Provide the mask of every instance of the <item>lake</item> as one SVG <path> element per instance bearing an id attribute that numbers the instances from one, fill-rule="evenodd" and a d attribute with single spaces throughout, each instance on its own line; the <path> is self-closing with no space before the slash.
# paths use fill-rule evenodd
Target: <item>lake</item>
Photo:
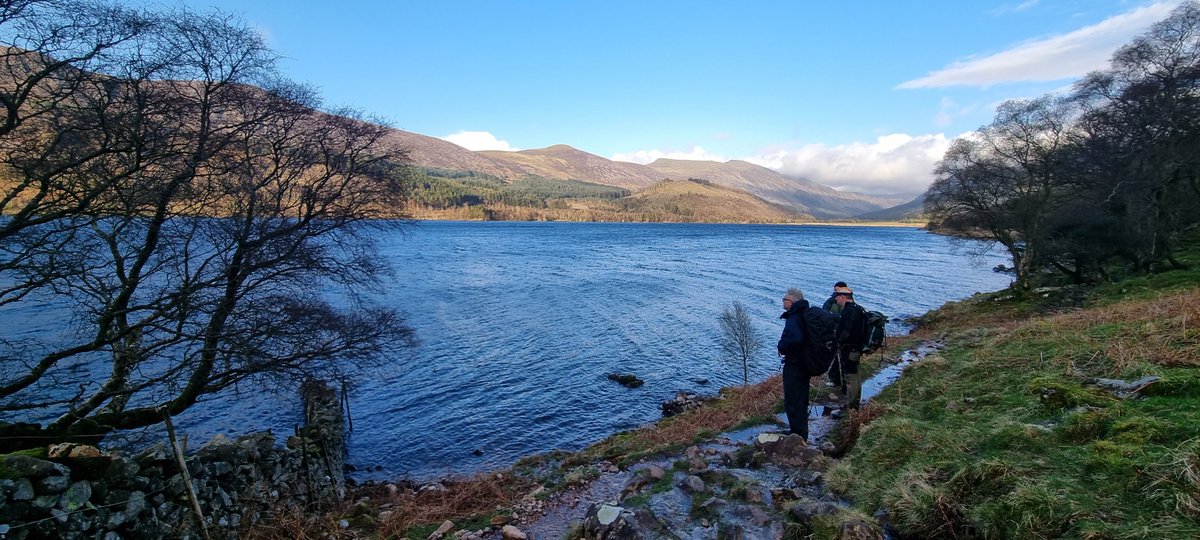
<path id="1" fill-rule="evenodd" d="M 720 387 L 742 383 L 741 363 L 722 358 L 717 342 L 719 313 L 737 300 L 746 305 L 765 346 L 749 372 L 753 383 L 780 371 L 774 347 L 780 331 L 781 296 L 788 287 L 800 287 L 817 306 L 827 298 L 835 281 L 848 281 L 861 305 L 898 319 L 918 315 L 949 301 L 1008 286 L 1009 278 L 990 269 L 1007 260 L 998 252 L 972 256 L 957 242 L 915 228 L 689 224 L 466 222 L 420 222 L 381 244 L 397 273 L 382 293 L 384 301 L 403 309 L 416 332 L 420 345 L 352 384 L 349 399 L 354 430 L 349 440 L 349 462 L 359 468 L 356 478 L 426 478 L 506 467 L 523 456 L 557 449 L 576 450 L 618 431 L 658 420 L 661 403 L 682 390 L 713 395 Z M 214 433 L 240 434 L 265 427 L 286 436 L 301 419 L 294 394 L 276 395 L 245 388 L 239 396 L 202 403 L 178 418 L 194 447 Z M 633 373 L 646 382 L 641 388 L 628 389 L 606 378 L 612 372 Z M 892 333 L 904 332 L 902 323 L 892 323 Z"/>

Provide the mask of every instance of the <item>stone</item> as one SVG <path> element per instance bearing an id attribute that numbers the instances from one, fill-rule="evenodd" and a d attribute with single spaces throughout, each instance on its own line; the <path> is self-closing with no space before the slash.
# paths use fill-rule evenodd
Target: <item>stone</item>
<path id="1" fill-rule="evenodd" d="M 28 478 L 20 478 L 15 481 L 15 485 L 11 495 L 11 500 L 16 501 L 23 501 L 32 500 L 35 495 L 35 491 L 31 482 Z"/>
<path id="2" fill-rule="evenodd" d="M 801 495 L 797 489 L 779 487 L 775 487 L 770 490 L 772 499 L 777 507 L 786 502 L 799 499 Z"/>
<path id="3" fill-rule="evenodd" d="M 39 493 L 47 493 L 51 494 L 60 493 L 66 490 L 71 484 L 69 476 L 49 476 L 39 480 L 37 486 Z"/>
<path id="4" fill-rule="evenodd" d="M 603 505 L 599 507 L 596 513 L 596 517 L 600 525 L 606 526 L 611 524 L 619 518 L 624 509 L 617 506 Z"/>
<path id="5" fill-rule="evenodd" d="M 64 510 L 69 512 L 73 512 L 81 508 L 90 500 L 92 493 L 92 487 L 89 481 L 83 480 L 72 484 L 66 489 L 61 498 L 59 506 Z"/>
<path id="6" fill-rule="evenodd" d="M 1093 381 L 1093 384 L 1121 399 L 1128 399 L 1137 395 L 1145 388 L 1161 381 L 1163 378 L 1156 376 L 1148 376 L 1134 381 L 1127 381 L 1115 379 L 1098 378 Z"/>
<path id="7" fill-rule="evenodd" d="M 43 460 L 22 454 L 7 454 L 0 457 L 0 470 L 4 470 L 7 477 L 12 478 L 27 478 L 36 480 L 52 476 L 69 476 L 70 472 L 66 466 L 49 461 Z"/>
<path id="8" fill-rule="evenodd" d="M 838 504 L 831 502 L 819 501 L 799 504 L 792 507 L 789 512 L 794 518 L 803 523 L 809 523 L 815 516 L 829 515 L 833 515 L 837 513 L 840 508 Z"/>
<path id="9" fill-rule="evenodd" d="M 501 530 L 501 535 L 504 540 L 527 540 L 527 535 L 518 528 L 512 525 L 505 525 Z"/>
<path id="10" fill-rule="evenodd" d="M 608 376 L 609 379 L 615 381 L 628 388 L 637 388 L 643 385 L 644 381 L 640 379 L 634 374 L 610 373 Z"/>
<path id="11" fill-rule="evenodd" d="M 510 523 L 511 521 L 510 517 L 506 515 L 501 514 L 491 517 L 490 524 L 492 528 L 500 528 Z"/>
<path id="12" fill-rule="evenodd" d="M 446 520 L 439 526 L 437 530 L 430 534 L 429 539 L 434 540 L 438 540 L 444 537 L 444 535 L 453 530 L 455 526 L 453 522 Z"/>
<path id="13" fill-rule="evenodd" d="M 660 480 L 665 477 L 665 471 L 660 467 L 651 465 L 651 466 L 646 468 L 645 470 L 650 479 L 655 480 Z"/>
<path id="14" fill-rule="evenodd" d="M 760 448 L 770 444 L 776 443 L 784 438 L 784 435 L 778 433 L 766 432 L 758 435 L 755 440 L 757 446 Z"/>
<path id="15" fill-rule="evenodd" d="M 693 494 L 704 492 L 706 487 L 703 480 L 697 476 L 693 475 L 688 475 L 683 481 L 680 487 L 686 492 Z"/>
<path id="16" fill-rule="evenodd" d="M 772 443 L 763 444 L 762 449 L 770 462 L 780 465 L 795 467 L 806 467 L 819 457 L 823 455 L 821 450 L 808 447 L 802 436 L 792 434 Z"/>
<path id="17" fill-rule="evenodd" d="M 94 446 L 83 444 L 66 442 L 68 443 L 51 444 L 48 449 L 48 457 L 55 459 L 78 458 L 95 458 L 102 457 L 101 451 Z"/>

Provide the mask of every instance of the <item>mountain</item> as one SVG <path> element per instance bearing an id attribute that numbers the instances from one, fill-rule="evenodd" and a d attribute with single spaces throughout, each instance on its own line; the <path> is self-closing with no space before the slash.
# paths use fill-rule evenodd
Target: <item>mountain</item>
<path id="1" fill-rule="evenodd" d="M 789 177 L 765 167 L 739 160 L 725 162 L 659 159 L 648 166 L 673 179 L 698 178 L 710 181 L 716 184 L 743 190 L 760 197 L 768 201 L 793 207 L 821 219 L 843 218 L 892 206 L 899 200 L 841 191 L 807 180 Z"/>
<path id="2" fill-rule="evenodd" d="M 865 213 L 854 217 L 857 219 L 872 221 L 892 221 L 919 220 L 923 218 L 924 212 L 924 196 L 923 194 L 915 199 L 906 203 L 886 209 Z"/>
<path id="3" fill-rule="evenodd" d="M 664 179 L 661 173 L 647 166 L 633 163 L 614 161 L 561 144 L 542 149 L 528 150 L 516 152 L 494 151 L 482 151 L 477 153 L 499 162 L 519 168 L 527 173 L 548 178 L 573 179 L 630 189 L 643 188 Z"/>
<path id="4" fill-rule="evenodd" d="M 892 207 L 904 200 L 841 191 L 807 180 L 787 176 L 762 166 L 739 160 L 725 162 L 660 159 L 648 165 L 610 160 L 563 144 L 537 149 L 517 151 L 471 151 L 444 140 L 395 129 L 385 140 L 396 148 L 407 148 L 413 163 L 418 166 L 441 169 L 481 172 L 511 181 L 530 176 L 564 180 L 577 180 L 638 191 L 663 180 L 703 179 L 715 185 L 741 190 L 765 200 L 820 219 L 848 218 Z"/>

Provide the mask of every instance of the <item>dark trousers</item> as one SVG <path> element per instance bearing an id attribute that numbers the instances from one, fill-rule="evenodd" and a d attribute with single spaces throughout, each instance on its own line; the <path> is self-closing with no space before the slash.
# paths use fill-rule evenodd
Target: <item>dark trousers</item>
<path id="1" fill-rule="evenodd" d="M 808 434 L 809 377 L 804 369 L 799 364 L 785 363 L 783 367 L 783 385 L 785 401 L 785 411 L 791 433 L 798 434 L 807 440 Z"/>
<path id="2" fill-rule="evenodd" d="M 839 362 L 842 368 L 841 387 L 841 392 L 846 401 L 846 406 L 853 409 L 858 409 L 860 405 L 862 380 L 859 374 L 859 365 L 861 357 L 860 346 L 841 347 L 839 354 Z"/>

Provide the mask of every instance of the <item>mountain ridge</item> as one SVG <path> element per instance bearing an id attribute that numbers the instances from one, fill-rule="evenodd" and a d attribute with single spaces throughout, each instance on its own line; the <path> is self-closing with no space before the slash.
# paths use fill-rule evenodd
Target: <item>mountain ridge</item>
<path id="1" fill-rule="evenodd" d="M 867 213 L 886 209 L 908 201 L 901 198 L 876 196 L 838 190 L 806 179 L 791 177 L 770 169 L 742 160 L 733 160 L 726 162 L 681 160 L 661 158 L 648 165 L 612 160 L 561 143 L 543 148 L 514 151 L 490 150 L 472 151 L 444 140 L 395 129 L 390 139 L 408 146 L 410 156 L 415 165 L 445 169 L 482 172 L 510 180 L 529 175 L 553 179 L 582 181 L 634 190 L 644 189 L 662 180 L 702 179 L 717 185 L 741 190 L 765 200 L 820 219 L 850 218 Z"/>

